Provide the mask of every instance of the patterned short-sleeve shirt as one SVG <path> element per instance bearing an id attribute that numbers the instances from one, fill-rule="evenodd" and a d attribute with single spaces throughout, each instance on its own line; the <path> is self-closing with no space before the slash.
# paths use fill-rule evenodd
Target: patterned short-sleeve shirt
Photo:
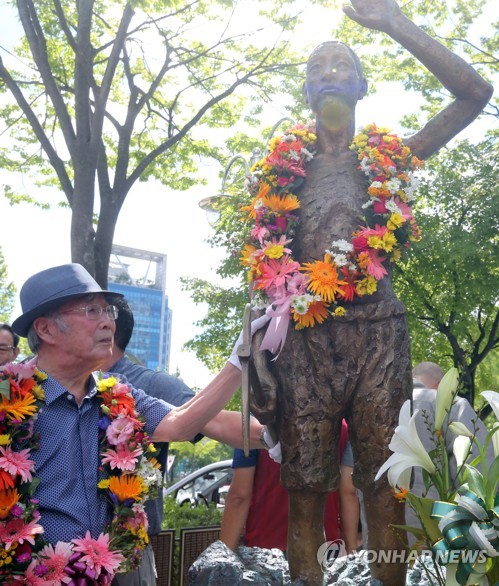
<path id="1" fill-rule="evenodd" d="M 73 395 L 55 379 L 49 376 L 42 384 L 45 394 L 46 403 L 39 412 L 34 431 L 40 434 L 40 447 L 31 454 L 36 465 L 36 475 L 41 481 L 34 495 L 40 502 L 41 523 L 44 528 L 44 539 L 49 542 L 65 541 L 84 536 L 88 530 L 95 539 L 103 530 L 110 519 L 110 510 L 107 501 L 98 494 L 97 484 L 100 479 L 99 463 L 98 424 L 100 416 L 100 403 L 97 397 L 95 376 L 90 377 L 88 393 L 79 407 Z M 161 420 L 172 409 L 168 404 L 148 396 L 143 391 L 132 389 L 138 410 L 146 420 L 145 430 L 151 435 Z"/>

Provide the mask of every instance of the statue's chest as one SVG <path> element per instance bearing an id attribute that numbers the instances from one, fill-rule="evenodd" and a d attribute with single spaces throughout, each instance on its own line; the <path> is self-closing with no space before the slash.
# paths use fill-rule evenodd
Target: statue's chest
<path id="1" fill-rule="evenodd" d="M 305 262 L 321 258 L 325 250 L 331 247 L 332 241 L 339 239 L 351 240 L 353 231 L 361 225 L 363 216 L 362 206 L 368 199 L 367 182 L 362 172 L 357 169 L 357 159 L 354 153 L 347 153 L 343 156 L 334 158 L 322 155 L 313 159 L 307 168 L 307 176 L 304 185 L 299 194 L 300 206 L 298 212 L 300 223 L 293 245 L 296 259 Z"/>

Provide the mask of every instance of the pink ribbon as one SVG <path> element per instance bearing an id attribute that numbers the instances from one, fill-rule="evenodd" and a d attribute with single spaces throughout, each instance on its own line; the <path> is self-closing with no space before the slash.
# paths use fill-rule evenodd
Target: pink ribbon
<path id="1" fill-rule="evenodd" d="M 276 300 L 267 308 L 266 313 L 271 319 L 267 328 L 264 338 L 261 343 L 260 350 L 268 350 L 276 356 L 272 360 L 276 360 L 284 345 L 286 339 L 290 317 L 291 295 L 289 295 Z"/>

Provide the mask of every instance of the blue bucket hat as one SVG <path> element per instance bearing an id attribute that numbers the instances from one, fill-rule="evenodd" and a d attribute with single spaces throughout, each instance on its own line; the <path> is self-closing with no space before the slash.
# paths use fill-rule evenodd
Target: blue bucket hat
<path id="1" fill-rule="evenodd" d="M 111 291 L 103 290 L 82 265 L 76 263 L 72 263 L 46 269 L 32 276 L 25 282 L 20 291 L 20 298 L 23 314 L 12 323 L 13 330 L 21 336 L 26 337 L 29 329 L 35 319 L 57 308 L 70 299 L 93 293 L 109 294 L 121 299 L 123 295 Z"/>

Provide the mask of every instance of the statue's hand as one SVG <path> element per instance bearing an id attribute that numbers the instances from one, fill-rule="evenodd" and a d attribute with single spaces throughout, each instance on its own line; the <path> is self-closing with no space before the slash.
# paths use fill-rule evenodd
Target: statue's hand
<path id="1" fill-rule="evenodd" d="M 252 344 L 252 352 L 250 362 L 250 380 L 251 384 L 250 403 L 250 412 L 263 424 L 276 424 L 277 399 L 277 382 L 270 368 L 269 361 L 270 359 L 268 351 L 259 351 L 265 332 L 260 330 L 253 335 Z"/>
<path id="2" fill-rule="evenodd" d="M 359 24 L 365 27 L 381 31 L 390 32 L 394 18 L 401 13 L 399 6 L 395 0 L 350 0 L 352 5 L 345 5 L 343 8 L 344 13 L 350 18 Z"/>

